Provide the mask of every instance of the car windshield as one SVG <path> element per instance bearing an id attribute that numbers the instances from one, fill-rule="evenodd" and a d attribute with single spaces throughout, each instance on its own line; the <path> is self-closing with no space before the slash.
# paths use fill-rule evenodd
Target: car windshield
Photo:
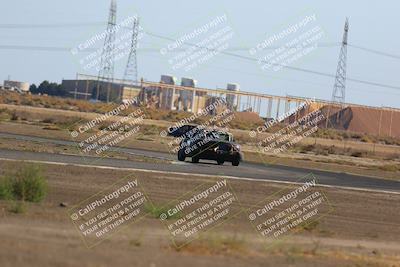
<path id="1" fill-rule="evenodd" d="M 229 135 L 230 134 L 219 132 L 209 132 L 211 133 L 207 134 L 208 137 L 222 141 L 228 141 L 230 140 Z"/>

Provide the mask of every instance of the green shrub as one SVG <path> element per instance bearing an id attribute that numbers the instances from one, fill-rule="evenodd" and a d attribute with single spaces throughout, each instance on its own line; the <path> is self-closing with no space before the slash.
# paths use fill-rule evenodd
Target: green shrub
<path id="1" fill-rule="evenodd" d="M 9 210 L 9 211 L 14 213 L 19 214 L 25 213 L 26 209 L 26 206 L 24 202 L 22 201 L 16 201 L 11 207 Z"/>
<path id="2" fill-rule="evenodd" d="M 39 202 L 44 199 L 47 193 L 47 183 L 42 173 L 41 168 L 37 165 L 26 165 L 20 170 L 16 173 L 15 178 L 13 182 L 13 192 L 16 199 L 28 201 L 33 202 Z"/>
<path id="3" fill-rule="evenodd" d="M 311 222 L 306 222 L 301 225 L 301 227 L 305 230 L 310 232 L 316 229 L 319 224 L 319 221 L 313 221 Z"/>
<path id="4" fill-rule="evenodd" d="M 325 148 L 327 147 L 322 146 L 318 146 L 315 150 L 315 154 L 318 155 L 328 156 L 329 155 L 328 151 L 329 150 Z"/>
<path id="5" fill-rule="evenodd" d="M 33 202 L 39 202 L 44 199 L 47 193 L 47 182 L 45 178 L 42 173 L 40 166 L 36 165 L 24 165 L 21 169 L 14 174 L 8 174 L 5 178 L 1 179 L 0 184 L 0 199 L 8 200 L 12 199 Z"/>
<path id="6" fill-rule="evenodd" d="M 150 214 L 155 218 L 159 219 L 162 213 L 167 215 L 166 219 L 178 219 L 182 217 L 182 214 L 179 212 L 171 216 L 168 216 L 168 210 L 173 207 L 162 207 L 154 205 L 148 204 L 146 204 L 145 207 L 146 212 Z"/>
<path id="7" fill-rule="evenodd" d="M 300 149 L 301 153 L 304 153 L 312 151 L 315 149 L 315 145 L 311 144 L 307 145 L 300 146 L 302 147 Z"/>
<path id="8" fill-rule="evenodd" d="M 0 178 L 0 199 L 5 200 L 9 200 L 13 199 L 13 194 L 12 181 L 8 178 L 2 177 L 4 178 Z"/>
<path id="9" fill-rule="evenodd" d="M 47 123 L 51 124 L 54 123 L 54 119 L 52 118 L 46 118 L 42 120 L 43 123 Z"/>
<path id="10" fill-rule="evenodd" d="M 103 130 L 107 130 L 110 124 L 111 123 L 102 122 L 104 123 L 100 123 L 98 126 L 98 128 L 101 132 Z"/>
<path id="11" fill-rule="evenodd" d="M 335 146 L 333 145 L 329 147 L 327 152 L 329 153 L 327 154 L 338 154 Z"/>
<path id="12" fill-rule="evenodd" d="M 378 168 L 385 171 L 397 172 L 396 171 L 400 170 L 400 164 L 385 164 L 387 165 L 383 165 Z"/>
<path id="13" fill-rule="evenodd" d="M 355 151 L 351 153 L 351 156 L 354 157 L 363 157 L 364 155 L 364 153 L 360 151 Z"/>
<path id="14" fill-rule="evenodd" d="M 19 116 L 18 116 L 16 111 L 14 110 L 11 115 L 11 118 L 9 118 L 13 121 L 15 121 L 19 120 Z"/>
<path id="15" fill-rule="evenodd" d="M 363 135 L 360 140 L 360 141 L 368 143 L 374 143 L 374 139 L 373 141 L 372 138 L 367 135 Z"/>

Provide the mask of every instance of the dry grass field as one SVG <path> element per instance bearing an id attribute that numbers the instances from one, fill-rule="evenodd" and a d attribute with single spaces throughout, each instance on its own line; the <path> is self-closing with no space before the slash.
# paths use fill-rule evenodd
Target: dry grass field
<path id="1" fill-rule="evenodd" d="M 324 193 L 334 208 L 333 212 L 322 218 L 312 225 L 288 236 L 282 241 L 269 246 L 251 226 L 244 212 L 234 218 L 209 231 L 200 234 L 199 238 L 178 250 L 172 243 L 168 233 L 159 220 L 150 214 L 143 219 L 124 228 L 93 248 L 86 248 L 70 219 L 67 210 L 74 205 L 109 186 L 126 175 L 132 175 L 138 179 L 154 204 L 160 206 L 190 191 L 197 185 L 214 180 L 218 177 L 199 177 L 112 169 L 54 165 L 42 165 L 48 184 L 48 194 L 42 203 L 26 203 L 23 211 L 17 212 L 11 209 L 12 203 L 0 200 L 0 257 L 2 266 L 91 266 L 168 266 L 333 266 L 400 266 L 400 216 L 400 195 L 322 188 Z M 281 189 L 284 185 L 275 183 L 233 180 L 228 181 L 241 203 L 241 208 L 245 209 L 254 205 L 261 199 Z M 20 161 L 0 161 L 0 176 L 17 170 L 23 166 Z"/>

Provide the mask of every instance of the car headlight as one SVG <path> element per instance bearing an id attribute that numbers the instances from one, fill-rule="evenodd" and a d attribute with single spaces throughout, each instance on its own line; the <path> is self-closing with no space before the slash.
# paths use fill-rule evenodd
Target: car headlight
<path id="1" fill-rule="evenodd" d="M 240 151 L 240 145 L 236 144 L 235 145 L 235 149 L 236 147 L 237 151 Z"/>

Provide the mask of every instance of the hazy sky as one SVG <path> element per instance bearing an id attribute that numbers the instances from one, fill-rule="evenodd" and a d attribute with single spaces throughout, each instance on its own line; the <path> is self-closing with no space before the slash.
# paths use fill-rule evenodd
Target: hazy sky
<path id="1" fill-rule="evenodd" d="M 137 14 L 144 31 L 175 39 L 180 38 L 223 16 L 226 20 L 187 41 L 193 43 L 206 42 L 207 37 L 219 42 L 220 47 L 229 53 L 257 59 L 266 56 L 271 56 L 275 49 L 262 50 L 253 55 L 248 50 L 312 16 L 313 20 L 287 36 L 270 43 L 272 47 L 294 42 L 316 27 L 321 34 L 315 39 L 321 46 L 290 62 L 289 66 L 335 75 L 337 66 L 345 18 L 350 17 L 349 44 L 400 56 L 399 20 L 400 1 L 227 1 L 204 0 L 200 1 L 153 1 L 139 1 L 117 0 L 117 23 Z M 104 0 L 14 0 L 0 2 L 0 80 L 6 79 L 9 74 L 12 79 L 38 83 L 45 79 L 59 83 L 63 79 L 73 79 L 77 72 L 97 75 L 95 68 L 87 69 L 81 62 L 89 54 L 87 50 L 74 55 L 69 49 L 84 43 L 105 30 L 110 0 Z M 161 74 L 171 74 L 177 77 L 192 77 L 198 80 L 199 87 L 224 88 L 228 82 L 239 83 L 242 90 L 277 95 L 292 95 L 330 99 L 335 78 L 286 69 L 276 71 L 269 69 L 263 70 L 257 62 L 231 55 L 219 54 L 200 60 L 201 64 L 189 70 L 174 67 L 171 63 L 183 50 L 170 51 L 164 55 L 160 54 L 160 48 L 167 48 L 173 42 L 144 34 L 138 52 L 139 77 L 158 82 Z M 347 74 L 350 78 L 400 87 L 400 59 L 371 53 L 348 46 Z M 347 81 L 346 102 L 378 106 L 400 107 L 400 90 L 373 86 Z M 122 78 L 126 61 L 126 57 L 116 61 L 115 77 Z M 212 39 L 213 34 L 220 33 L 227 26 L 231 35 L 225 35 Z M 32 49 L 32 47 L 54 47 L 55 51 Z M 92 49 L 103 47 L 101 40 L 92 45 Z M 24 49 L 6 49 L 6 46 L 19 47 L 23 45 Z M 125 30 L 121 30 L 117 36 L 123 36 Z"/>

